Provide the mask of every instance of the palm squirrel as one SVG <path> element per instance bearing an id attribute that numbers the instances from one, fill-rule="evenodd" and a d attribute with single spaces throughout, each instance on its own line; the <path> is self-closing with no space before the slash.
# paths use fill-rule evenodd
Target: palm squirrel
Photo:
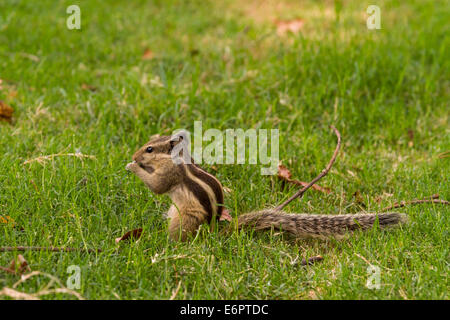
<path id="1" fill-rule="evenodd" d="M 140 148 L 133 156 L 133 161 L 125 167 L 139 177 L 151 191 L 157 194 L 168 194 L 173 202 L 168 212 L 170 237 L 175 240 L 185 241 L 196 232 L 203 223 L 211 223 L 220 217 L 223 209 L 224 200 L 223 187 L 218 179 L 195 164 L 189 156 L 190 161 L 173 162 L 172 153 L 174 147 L 183 139 L 175 139 L 171 136 L 157 136 Z M 292 214 L 271 209 L 239 215 L 237 223 L 238 228 L 250 227 L 256 230 L 262 230 L 277 228 L 301 238 L 312 237 L 320 238 L 331 237 L 342 237 L 348 232 L 358 229 L 368 229 L 372 227 L 377 219 L 381 228 L 402 223 L 407 220 L 405 214 L 395 213 L 365 214 L 324 215 L 308 214 Z"/>

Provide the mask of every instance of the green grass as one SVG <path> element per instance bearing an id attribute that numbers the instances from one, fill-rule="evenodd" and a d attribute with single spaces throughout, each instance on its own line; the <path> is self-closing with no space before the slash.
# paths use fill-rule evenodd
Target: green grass
<path id="1" fill-rule="evenodd" d="M 343 135 L 343 146 L 334 168 L 319 184 L 334 190 L 328 195 L 309 190 L 302 200 L 291 203 L 286 211 L 331 214 L 376 211 L 397 201 L 421 198 L 437 193 L 444 199 L 449 199 L 449 158 L 438 155 L 450 149 L 449 128 L 450 7 L 446 1 L 343 1 L 340 11 L 337 1 L 284 1 L 277 8 L 271 0 L 260 6 L 251 1 L 243 6 L 236 1 L 76 1 L 81 8 L 82 30 L 67 30 L 65 9 L 75 1 L 6 1 L 0 2 L 0 98 L 15 109 L 13 124 L 0 123 L 0 216 L 11 216 L 23 230 L 0 224 L 0 246 L 55 246 L 103 248 L 100 254 L 29 252 L 23 254 L 33 270 L 51 274 L 66 283 L 68 266 L 80 265 L 82 285 L 78 292 L 87 299 L 169 299 L 181 280 L 176 299 L 449 299 L 449 210 L 446 206 L 426 205 L 401 208 L 410 218 L 410 223 L 396 230 L 358 233 L 342 241 L 295 241 L 276 233 L 235 233 L 227 237 L 202 230 L 192 243 L 174 243 L 168 239 L 167 225 L 161 214 L 171 205 L 168 197 L 152 195 L 139 180 L 124 170 L 134 151 L 154 133 L 168 134 L 177 128 L 193 129 L 194 120 L 203 120 L 203 128 L 278 128 L 280 132 L 280 158 L 298 180 L 309 181 L 325 167 L 334 149 L 336 140 L 327 125 L 334 124 Z M 226 195 L 226 205 L 234 216 L 280 203 L 296 190 L 282 188 L 276 177 L 261 176 L 258 165 L 218 165 L 205 167 L 233 191 Z M 277 37 L 273 18 L 288 19 L 301 16 L 306 22 L 300 34 Z M 95 156 L 96 160 L 59 157 L 43 165 L 22 163 L 42 155 L 76 151 Z M 365 9 L 371 4 L 380 5 L 382 30 L 366 29 Z M 366 289 L 368 263 L 381 267 L 381 289 Z M 35 276 L 17 287 L 20 292 L 33 293 L 44 288 L 49 279 Z M 117 245 L 113 239 L 138 226 L 145 229 L 140 241 Z M 320 254 L 325 261 L 311 267 L 302 267 L 294 260 Z M 0 288 L 12 286 L 20 277 L 0 272 Z M 0 253 L 0 266 L 6 266 L 18 253 Z M 146 47 L 155 52 L 152 60 L 140 59 Z M 62 293 L 44 298 L 74 298 Z M 83 83 L 97 88 L 93 91 L 82 89 Z M 359 191 L 362 202 L 351 195 Z"/>

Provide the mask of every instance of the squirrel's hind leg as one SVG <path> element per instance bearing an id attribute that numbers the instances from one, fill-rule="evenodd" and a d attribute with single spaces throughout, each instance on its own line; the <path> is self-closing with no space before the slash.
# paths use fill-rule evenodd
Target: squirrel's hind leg
<path id="1" fill-rule="evenodd" d="M 193 215 L 187 214 L 180 214 L 177 212 L 171 216 L 171 209 L 168 213 L 170 219 L 169 228 L 169 234 L 171 239 L 177 241 L 186 241 L 190 236 L 194 236 L 203 221 L 200 221 L 198 217 Z"/>

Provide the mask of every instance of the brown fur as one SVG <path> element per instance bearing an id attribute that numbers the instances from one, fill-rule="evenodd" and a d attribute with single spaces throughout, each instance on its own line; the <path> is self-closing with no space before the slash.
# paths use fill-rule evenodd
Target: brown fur
<path id="1" fill-rule="evenodd" d="M 314 237 L 318 238 L 331 237 L 339 237 L 349 232 L 359 229 L 363 230 L 368 229 L 373 226 L 378 218 L 378 223 L 381 228 L 405 222 L 407 217 L 403 214 L 397 213 L 365 214 L 326 215 L 306 214 L 292 214 L 271 210 L 262 210 L 264 211 L 255 212 L 242 215 L 238 218 L 238 228 L 250 227 L 256 230 L 264 230 L 272 228 L 276 228 L 290 233 L 300 238 Z"/>
<path id="2" fill-rule="evenodd" d="M 134 162 L 127 165 L 127 169 L 131 171 L 139 177 L 151 191 L 157 194 L 167 193 L 171 198 L 174 204 L 169 210 L 168 215 L 170 219 L 169 230 L 170 237 L 174 240 L 185 241 L 197 231 L 201 224 L 206 222 L 210 223 L 221 215 L 223 203 L 223 188 L 218 180 L 195 164 L 175 164 L 171 157 L 171 151 L 176 142 L 171 141 L 171 137 L 158 137 L 153 138 L 133 155 Z M 256 212 L 248 213 L 238 217 L 238 228 L 252 228 L 256 230 L 264 230 L 275 228 L 288 232 L 300 238 L 313 237 L 340 237 L 357 229 L 365 230 L 373 226 L 377 221 L 381 228 L 402 223 L 407 220 L 405 214 L 395 213 L 369 214 L 341 215 L 291 214 L 272 210 L 263 210 Z M 150 146 L 154 149 L 150 154 L 145 150 Z"/>

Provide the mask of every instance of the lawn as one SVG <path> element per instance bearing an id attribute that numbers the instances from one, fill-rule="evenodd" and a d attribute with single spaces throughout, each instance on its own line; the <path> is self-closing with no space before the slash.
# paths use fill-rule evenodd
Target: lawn
<path id="1" fill-rule="evenodd" d="M 449 206 L 426 204 L 396 209 L 409 215 L 409 223 L 393 230 L 375 229 L 340 240 L 295 240 L 277 232 L 235 232 L 226 236 L 203 227 L 193 242 L 177 244 L 169 239 L 164 214 L 170 206 L 170 198 L 152 194 L 139 179 L 124 169 L 135 151 L 155 133 L 168 134 L 179 128 L 193 130 L 195 121 L 202 121 L 203 129 L 280 129 L 280 161 L 290 169 L 294 178 L 309 182 L 327 165 L 337 141 L 329 125 L 337 126 L 343 137 L 342 149 L 330 173 L 317 184 L 332 189 L 329 195 L 312 189 L 285 209 L 290 212 L 338 214 L 365 211 L 375 212 L 398 201 L 420 199 L 439 193 L 440 199 L 450 200 L 449 176 L 450 6 L 445 0 L 381 1 L 202 1 L 33 1 L 5 0 L 0 2 L 0 99 L 15 110 L 11 122 L 0 120 L 0 246 L 48 246 L 102 249 L 101 253 L 30 251 L 0 253 L 0 265 L 5 267 L 21 253 L 33 271 L 42 272 L 16 285 L 15 290 L 30 294 L 46 289 L 49 274 L 61 280 L 49 288 L 66 287 L 70 266 L 80 267 L 81 287 L 75 291 L 87 299 L 449 299 Z M 261 165 L 216 165 L 205 165 L 227 188 L 224 201 L 232 216 L 277 205 L 297 190 L 296 186 L 283 186 L 277 177 L 260 175 Z M 81 8 L 81 30 L 68 30 L 66 7 L 75 3 Z M 381 8 L 381 30 L 368 30 L 366 8 L 373 3 Z M 380 288 L 366 287 L 369 266 L 379 267 Z M 114 239 L 135 228 L 144 228 L 139 240 L 116 243 Z M 21 276 L 0 272 L 0 288 L 12 288 Z M 276 25 L 297 18 L 301 30 L 282 34 Z M 321 255 L 324 260 L 312 266 L 301 266 L 301 259 Z M 55 299 L 77 298 L 67 293 L 52 293 L 40 298 Z M 23 162 L 53 154 L 60 154 L 46 161 Z M 69 153 L 79 153 L 93 157 L 73 157 Z"/>

